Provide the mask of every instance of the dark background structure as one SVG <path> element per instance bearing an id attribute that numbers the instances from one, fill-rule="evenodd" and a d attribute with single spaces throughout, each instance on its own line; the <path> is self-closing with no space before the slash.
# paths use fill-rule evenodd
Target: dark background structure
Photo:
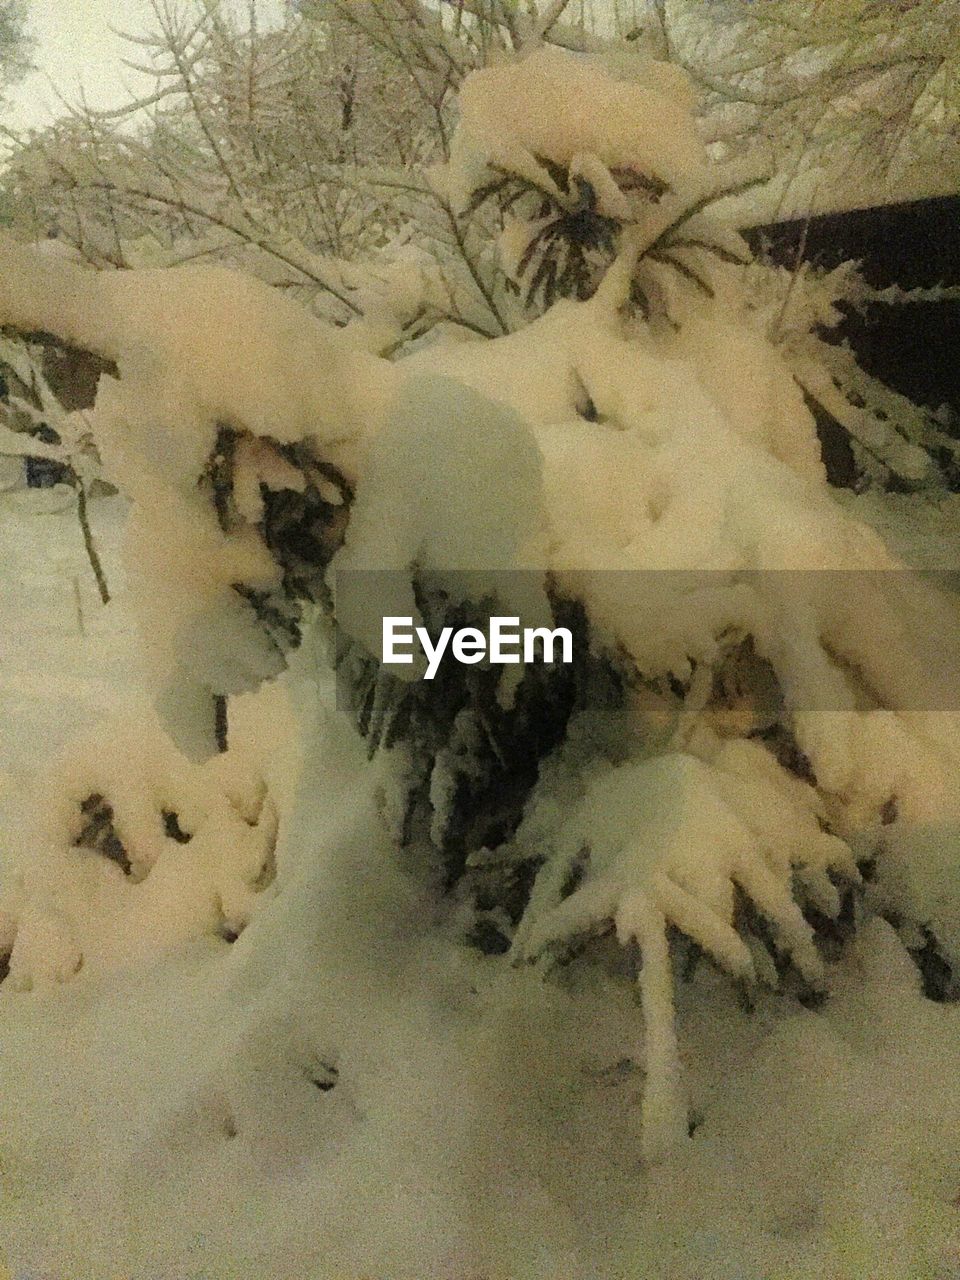
<path id="1" fill-rule="evenodd" d="M 776 262 L 792 267 L 800 254 L 811 263 L 832 268 L 851 258 L 861 261 L 867 281 L 880 289 L 894 284 L 906 289 L 960 284 L 960 197 L 947 197 L 862 209 L 748 228 L 744 233 L 754 250 L 766 249 Z M 848 338 L 868 371 L 917 402 L 936 408 L 945 403 L 960 415 L 960 300 L 898 305 L 871 304 L 863 315 L 852 314 L 837 332 L 838 338 Z"/>

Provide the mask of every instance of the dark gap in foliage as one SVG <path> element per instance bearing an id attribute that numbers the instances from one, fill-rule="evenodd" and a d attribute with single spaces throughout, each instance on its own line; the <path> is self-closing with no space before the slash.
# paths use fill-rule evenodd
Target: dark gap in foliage
<path id="1" fill-rule="evenodd" d="M 795 967 L 788 952 L 780 947 L 771 924 L 748 896 L 738 886 L 735 891 L 734 921 L 738 933 L 746 939 L 752 937 L 758 941 L 771 959 L 778 979 L 779 989 L 807 1007 L 818 1008 L 826 998 L 826 993 L 821 989 L 812 985 Z"/>
<path id="2" fill-rule="evenodd" d="M 338 668 L 346 702 L 371 754 L 402 741 L 409 744 L 412 756 L 402 837 L 407 844 L 420 837 L 436 844 L 445 885 L 450 890 L 464 875 L 470 855 L 480 850 L 494 851 L 515 833 L 545 757 L 563 742 L 571 714 L 594 700 L 600 666 L 610 669 L 608 696 L 621 701 L 623 687 L 607 661 L 591 654 L 586 616 L 579 603 L 553 597 L 554 626 L 568 626 L 573 636 L 573 663 L 526 666 L 509 706 L 503 706 L 497 696 L 503 669 L 486 664 L 470 667 L 452 663 L 442 664 L 432 682 L 406 683 L 381 670 L 379 662 L 343 636 L 339 636 Z M 444 626 L 485 628 L 495 603 L 490 600 L 471 605 L 452 603 L 441 590 L 431 592 L 417 586 L 417 604 L 432 636 Z M 443 779 L 447 788 L 446 812 L 438 816 L 431 802 L 431 784 Z M 518 904 L 510 903 L 511 917 Z"/>
<path id="3" fill-rule="evenodd" d="M 332 1091 L 336 1086 L 339 1080 L 339 1068 L 333 1063 L 320 1060 L 308 1073 L 311 1083 L 320 1091 L 324 1093 Z"/>
<path id="4" fill-rule="evenodd" d="M 214 696 L 214 737 L 218 752 L 223 755 L 228 749 L 228 706 L 226 696 L 218 694 Z"/>
<path id="5" fill-rule="evenodd" d="M 509 936 L 491 916 L 479 915 L 470 930 L 466 934 L 465 941 L 484 955 L 488 956 L 505 954 L 511 948 L 511 940 Z"/>
<path id="6" fill-rule="evenodd" d="M 856 488 L 860 475 L 848 432 L 815 398 L 802 388 L 805 403 L 813 416 L 821 449 L 821 455 L 829 483 L 835 487 L 852 489 Z"/>
<path id="7" fill-rule="evenodd" d="M 97 853 L 118 864 L 126 876 L 131 874 L 131 864 L 126 850 L 114 827 L 114 810 L 102 794 L 94 791 L 80 803 L 80 810 L 83 820 L 80 831 L 74 842 L 74 847 L 88 849 Z"/>
<path id="8" fill-rule="evenodd" d="M 829 916 L 811 903 L 803 903 L 803 888 L 797 881 L 794 885 L 794 897 L 803 904 L 804 917 L 813 930 L 816 943 L 826 962 L 834 962 L 839 960 L 845 948 L 852 940 L 860 923 L 862 902 L 862 888 L 848 883 L 841 883 L 835 875 L 830 876 L 840 895 L 840 908 L 835 918 Z"/>
<path id="9" fill-rule="evenodd" d="M 911 948 L 910 952 L 920 972 L 923 992 L 927 999 L 939 1003 L 952 1003 L 960 1001 L 960 978 L 949 961 L 944 955 L 938 943 L 929 930 L 925 930 L 925 942 L 920 948 Z"/>
<path id="10" fill-rule="evenodd" d="M 164 809 L 162 813 L 162 817 L 165 835 L 180 844 L 188 844 L 192 839 L 192 833 L 185 832 L 181 827 L 178 814 L 172 810 Z"/>

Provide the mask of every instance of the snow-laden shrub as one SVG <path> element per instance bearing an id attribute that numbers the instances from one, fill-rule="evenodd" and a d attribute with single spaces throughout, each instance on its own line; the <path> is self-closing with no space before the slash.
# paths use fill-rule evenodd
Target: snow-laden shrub
<path id="1" fill-rule="evenodd" d="M 556 48 L 543 48 L 523 60 L 474 72 L 464 83 L 459 124 L 442 182 L 454 208 L 468 216 L 491 206 L 497 211 L 499 263 L 528 313 L 540 313 L 560 298 L 590 299 L 614 261 L 632 259 L 628 305 L 655 327 L 698 332 L 689 345 L 703 350 L 703 322 L 714 314 L 747 309 L 785 358 L 803 394 L 837 423 L 851 441 L 860 482 L 935 488 L 957 480 L 958 446 L 937 416 L 889 390 L 861 369 L 849 348 L 824 340 L 843 318 L 842 308 L 917 300 L 916 292 L 871 289 L 851 262 L 827 273 L 799 263 L 794 271 L 755 261 L 748 245 L 710 206 L 762 179 L 763 172 L 711 162 L 694 126 L 692 86 L 676 65 L 635 57 L 573 60 Z M 717 354 L 724 363 L 741 357 L 728 343 Z M 952 295 L 943 289 L 920 292 L 931 300 Z"/>
<path id="2" fill-rule="evenodd" d="M 25 331 L 42 327 L 115 363 L 88 418 L 108 473 L 132 500 L 127 571 L 163 717 L 177 742 L 197 758 L 223 747 L 222 700 L 279 675 L 289 650 L 314 629 L 332 633 L 348 710 L 380 759 L 369 772 L 396 843 L 436 901 L 457 901 L 466 934 L 482 950 L 547 964 L 587 956 L 613 931 L 628 973 L 639 951 L 646 1155 L 663 1156 L 688 1129 L 674 1019 L 671 935 L 678 932 L 746 986 L 781 981 L 814 1003 L 829 990 L 831 948 L 855 927 L 861 876 L 886 840 L 934 822 L 956 835 L 960 803 L 956 694 L 960 665 L 957 598 L 920 578 L 828 489 L 813 417 L 745 277 L 738 240 L 703 212 L 718 183 L 697 146 L 689 98 L 673 69 L 635 62 L 634 79 L 551 52 L 478 73 L 465 81 L 463 122 L 439 186 L 502 200 L 530 251 L 528 299 L 546 313 L 498 338 L 428 344 L 395 363 L 368 353 L 369 330 L 333 330 L 263 283 L 217 267 L 97 274 L 3 243 L 0 320 Z M 429 629 L 501 611 L 535 622 L 570 618 L 581 652 L 570 673 L 481 669 L 428 685 L 383 669 L 375 640 L 384 613 L 410 614 Z M 134 805 L 135 838 L 125 834 L 123 792 L 94 770 L 72 789 L 71 867 L 92 851 L 98 875 L 142 891 L 167 861 L 192 865 L 204 820 L 218 825 L 218 859 L 231 809 L 202 774 L 206 819 L 154 779 L 151 806 Z M 236 843 L 238 866 L 203 865 L 207 914 L 240 894 L 223 919 L 244 921 L 264 863 L 258 833 Z M 897 887 L 899 872 L 882 881 L 907 917 L 920 897 Z M 946 936 L 927 909 L 921 922 L 948 964 Z M 549 90 L 557 109 L 542 122 L 530 105 Z M 541 218 L 532 187 L 552 203 Z"/>
<path id="3" fill-rule="evenodd" d="M 37 785 L 27 823 L 19 836 L 12 883 L 7 885 L 8 936 L 2 941 L 12 987 L 22 990 L 69 978 L 84 965 L 96 970 L 129 967 L 202 937 L 234 942 L 275 889 L 278 836 L 286 788 L 273 785 L 267 748 L 277 749 L 292 729 L 282 699 L 275 695 L 239 705 L 234 747 L 199 766 L 183 758 L 147 708 L 135 724 L 114 720 L 80 736 L 50 763 Z"/>
<path id="4" fill-rule="evenodd" d="M 688 79 L 673 65 L 638 58 L 610 68 L 598 62 L 576 61 L 556 49 L 543 48 L 522 62 L 483 69 L 467 78 L 460 96 L 461 113 L 445 181 L 454 207 L 468 214 L 494 201 L 501 217 L 500 250 L 504 270 L 529 309 L 549 307 L 559 297 L 589 298 L 622 248 L 626 231 L 638 261 L 629 298 L 647 317 L 669 315 L 666 277 L 676 273 L 709 296 L 713 291 L 703 267 L 703 255 L 740 262 L 750 259 L 746 245 L 728 228 L 714 226 L 700 211 L 738 184 L 709 164 L 693 118 L 693 97 Z"/>

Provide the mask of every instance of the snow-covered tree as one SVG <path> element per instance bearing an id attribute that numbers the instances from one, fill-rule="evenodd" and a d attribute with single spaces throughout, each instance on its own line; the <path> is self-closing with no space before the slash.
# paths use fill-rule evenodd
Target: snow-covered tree
<path id="1" fill-rule="evenodd" d="M 683 0 L 650 0 L 638 24 L 659 51 L 689 69 L 702 93 L 706 132 L 728 153 L 767 147 L 776 154 L 778 177 L 788 187 L 803 173 L 805 179 L 792 202 L 800 209 L 819 186 L 822 199 L 862 200 L 895 192 L 954 191 L 960 171 L 956 86 L 958 74 L 960 13 L 952 0 L 786 0 L 760 4 L 747 0 L 715 0 L 707 6 Z"/>
<path id="2" fill-rule="evenodd" d="M 90 749 L 55 800 L 37 869 L 29 867 L 5 918 L 12 974 L 23 986 L 141 946 L 142 936 L 245 935 L 237 964 L 279 966 L 275 1019 L 296 1021 L 303 980 L 282 957 L 288 927 L 331 989 L 350 993 L 365 950 L 397 946 L 414 918 L 427 963 L 454 970 L 487 957 L 481 1009 L 466 1016 L 494 1028 L 534 966 L 537 1003 L 598 971 L 616 992 L 635 981 L 643 1016 L 618 1023 L 623 1062 L 642 1075 L 640 1151 L 652 1163 L 682 1148 L 692 1122 L 676 1026 L 673 972 L 705 958 L 731 979 L 747 1005 L 772 987 L 815 1007 L 829 995 L 836 956 L 869 912 L 896 921 L 909 947 L 952 975 L 960 955 L 955 889 L 941 873 L 960 829 L 960 614 L 955 594 L 923 578 L 868 522 L 868 509 L 828 487 L 809 397 L 849 384 L 808 338 L 850 279 L 785 279 L 761 270 L 711 206 L 745 175 L 711 160 L 694 124 L 695 97 L 681 72 L 643 52 L 549 42 L 563 5 L 529 13 L 501 4 L 495 62 L 469 71 L 476 26 L 463 45 L 458 113 L 444 163 L 405 188 L 412 199 L 404 234 L 424 255 L 392 282 L 405 299 L 393 305 L 377 265 L 331 263 L 252 228 L 276 224 L 228 190 L 235 160 L 221 167 L 222 220 L 249 218 L 230 233 L 309 279 L 341 305 L 332 325 L 262 278 L 214 265 L 100 271 L 5 240 L 0 247 L 0 322 L 21 333 L 44 332 L 109 362 L 88 419 L 106 473 L 131 501 L 126 540 L 129 602 L 139 622 L 159 714 L 176 745 Z M 381 619 L 408 615 L 435 637 L 443 626 L 485 626 L 493 613 L 573 633 L 572 663 L 447 665 L 433 682 L 382 660 Z M 305 752 L 318 763 L 287 810 L 272 798 L 279 771 L 264 750 L 251 774 L 238 733 L 262 684 L 282 679 L 297 690 Z M 923 414 L 891 423 L 864 398 L 850 431 L 887 469 L 912 480 L 926 509 L 950 502 L 939 452 L 954 446 Z M 369 1053 L 331 1012 L 343 1042 L 325 1059 L 321 1087 L 343 1089 Z M 436 58 L 459 33 L 438 15 L 397 3 L 434 26 Z M 351 720 L 369 749 L 365 768 L 344 744 Z M 123 904 L 136 911 L 136 929 L 117 922 Z"/>

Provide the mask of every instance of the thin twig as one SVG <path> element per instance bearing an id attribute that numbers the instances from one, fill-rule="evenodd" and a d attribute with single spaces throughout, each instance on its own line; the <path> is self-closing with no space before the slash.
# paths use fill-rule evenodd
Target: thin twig
<path id="1" fill-rule="evenodd" d="M 446 216 L 460 254 L 470 274 L 488 307 L 504 334 L 509 333 L 509 327 L 500 312 L 491 292 L 483 280 L 466 247 L 465 239 L 457 217 L 447 200 L 440 199 L 439 204 Z"/>
<path id="2" fill-rule="evenodd" d="M 109 603 L 111 598 L 105 574 L 94 541 L 88 516 L 86 491 L 81 477 L 76 475 L 77 506 L 77 513 L 87 556 L 95 578 L 102 603 L 105 605 Z"/>
<path id="3" fill-rule="evenodd" d="M 85 628 L 81 594 L 78 577 L 75 574 L 72 578 L 72 583 L 78 626 L 79 633 L 81 637 L 85 637 Z"/>
<path id="4" fill-rule="evenodd" d="M 357 316 L 362 315 L 360 307 L 337 288 L 272 243 L 267 235 L 259 235 L 255 228 L 248 231 L 213 213 L 179 197 L 166 196 L 144 189 L 130 186 L 121 188 L 109 181 L 98 181 L 90 183 L 91 188 L 106 191 L 111 191 L 129 198 L 144 200 L 184 213 L 188 213 L 228 232 L 240 240 L 252 245 L 298 272 L 308 280 L 327 291 Z"/>

